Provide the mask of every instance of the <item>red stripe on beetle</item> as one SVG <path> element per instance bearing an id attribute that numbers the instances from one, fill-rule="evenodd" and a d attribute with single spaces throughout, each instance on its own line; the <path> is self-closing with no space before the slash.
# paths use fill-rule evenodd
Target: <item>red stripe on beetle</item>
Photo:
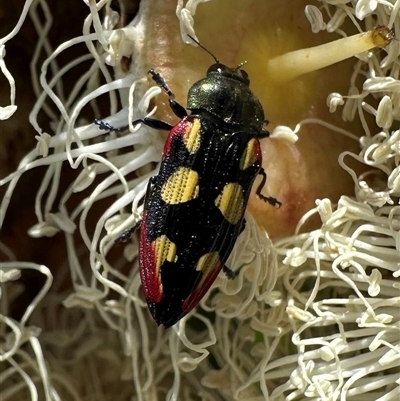
<path id="1" fill-rule="evenodd" d="M 173 128 L 168 136 L 165 144 L 163 153 L 162 160 L 164 160 L 171 150 L 171 144 L 173 140 L 177 137 L 183 137 L 190 129 L 192 125 L 192 123 L 186 119 L 184 118 L 175 126 Z"/>
<path id="2" fill-rule="evenodd" d="M 161 281 L 159 268 L 157 268 L 157 261 L 154 243 L 150 242 L 147 237 L 146 222 L 146 218 L 147 212 L 145 211 L 142 219 L 140 232 L 139 251 L 140 256 L 139 261 L 139 268 L 141 280 L 145 297 L 148 301 L 157 303 L 161 301 L 163 293 L 163 289 Z"/>
<path id="3" fill-rule="evenodd" d="M 197 287 L 183 303 L 182 305 L 182 309 L 186 314 L 194 308 L 200 301 L 207 292 L 212 284 L 215 280 L 223 266 L 221 265 L 215 267 L 213 271 L 209 274 L 201 287 Z"/>

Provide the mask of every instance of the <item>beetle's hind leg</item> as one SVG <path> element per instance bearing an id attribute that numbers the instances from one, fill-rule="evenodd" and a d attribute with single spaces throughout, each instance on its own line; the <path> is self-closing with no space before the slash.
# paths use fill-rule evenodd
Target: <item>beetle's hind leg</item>
<path id="1" fill-rule="evenodd" d="M 228 279 L 232 280 L 234 279 L 236 275 L 234 271 L 229 268 L 225 265 L 224 265 L 222 269 L 224 273 Z"/>
<path id="2" fill-rule="evenodd" d="M 163 77 L 152 69 L 151 68 L 148 72 L 157 85 L 168 95 L 169 100 L 169 104 L 171 108 L 175 115 L 181 119 L 188 115 L 185 108 L 177 102 L 175 100 L 175 96 L 174 94 L 169 88 Z"/>
<path id="3" fill-rule="evenodd" d="M 260 193 L 265 185 L 267 178 L 266 172 L 262 167 L 259 171 L 259 173 L 262 177 L 262 180 L 260 184 L 256 190 L 256 194 L 259 198 L 265 202 L 266 202 L 273 206 L 278 207 L 278 208 L 282 206 L 282 203 L 275 198 L 271 197 L 267 197 Z"/>
<path id="4" fill-rule="evenodd" d="M 236 277 L 236 273 L 231 269 L 225 265 L 224 265 L 222 269 L 222 270 L 228 279 L 232 280 Z M 239 236 L 244 230 L 246 225 L 246 221 L 244 218 L 241 223 L 240 231 Z"/>

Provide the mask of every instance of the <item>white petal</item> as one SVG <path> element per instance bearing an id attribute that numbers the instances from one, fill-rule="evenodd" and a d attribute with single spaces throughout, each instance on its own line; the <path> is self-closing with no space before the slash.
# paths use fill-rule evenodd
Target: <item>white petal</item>
<path id="1" fill-rule="evenodd" d="M 293 143 L 297 142 L 298 138 L 296 134 L 297 131 L 293 131 L 293 130 L 286 126 L 276 126 L 272 133 L 270 137 L 275 138 L 284 139 L 292 143 Z"/>
<path id="2" fill-rule="evenodd" d="M 341 106 L 345 103 L 342 95 L 338 93 L 334 92 L 329 95 L 327 99 L 327 105 L 329 108 L 330 113 L 336 112 L 337 106 Z"/>
<path id="3" fill-rule="evenodd" d="M 323 16 L 320 10 L 320 9 L 313 5 L 307 5 L 305 8 L 305 15 L 309 22 L 310 22 L 312 31 L 313 33 L 317 33 L 321 31 L 326 29 L 326 25 L 323 19 Z"/>
<path id="4" fill-rule="evenodd" d="M 20 278 L 21 274 L 21 271 L 18 269 L 5 270 L 1 268 L 0 269 L 0 283 L 4 283 L 10 281 L 14 281 Z"/>
<path id="5" fill-rule="evenodd" d="M 370 78 L 365 81 L 363 86 L 363 90 L 366 91 L 372 92 L 389 91 L 400 92 L 400 81 L 395 79 L 391 77 L 377 77 L 373 78 Z"/>
<path id="6" fill-rule="evenodd" d="M 390 128 L 393 122 L 392 105 L 391 99 L 390 97 L 386 95 L 381 100 L 377 109 L 376 122 L 379 127 L 386 129 Z"/>
<path id="7" fill-rule="evenodd" d="M 326 27 L 327 32 L 333 32 L 337 30 L 343 23 L 347 16 L 346 12 L 341 8 L 337 8 L 335 12 L 335 13 L 331 19 L 327 24 L 327 29 Z"/>
<path id="8" fill-rule="evenodd" d="M 358 0 L 355 10 L 356 17 L 361 20 L 365 19 L 364 18 L 372 13 L 376 10 L 378 2 L 375 0 Z"/>
<path id="9" fill-rule="evenodd" d="M 9 105 L 5 107 L 0 107 L 0 120 L 5 120 L 9 118 L 14 114 L 17 109 L 17 106 L 15 105 Z"/>

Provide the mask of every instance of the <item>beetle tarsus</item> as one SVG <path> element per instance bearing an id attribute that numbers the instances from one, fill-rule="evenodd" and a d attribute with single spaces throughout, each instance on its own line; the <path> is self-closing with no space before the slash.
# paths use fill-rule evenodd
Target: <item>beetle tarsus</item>
<path id="1" fill-rule="evenodd" d="M 115 239 L 115 243 L 121 244 L 119 243 L 125 243 L 130 239 L 132 235 L 137 229 L 140 225 L 141 221 L 139 220 L 134 226 L 128 229 L 121 233 L 121 235 Z"/>
<path id="2" fill-rule="evenodd" d="M 174 94 L 169 88 L 163 77 L 152 69 L 151 68 L 148 72 L 157 85 L 168 95 L 169 99 L 169 103 L 170 107 L 176 116 L 182 119 L 183 118 L 188 115 L 187 114 L 186 109 L 181 105 L 177 102 L 175 100 L 175 96 Z"/>
<path id="3" fill-rule="evenodd" d="M 176 97 L 175 96 L 171 90 L 169 88 L 166 82 L 162 76 L 158 73 L 153 70 L 155 69 L 150 69 L 148 72 L 148 74 L 150 74 L 152 78 L 159 87 L 164 90 L 171 100 L 172 100 Z"/>
<path id="4" fill-rule="evenodd" d="M 262 180 L 260 184 L 256 190 L 256 195 L 262 200 L 267 203 L 268 203 L 273 206 L 279 208 L 282 206 L 282 203 L 275 198 L 273 197 L 267 197 L 260 193 L 265 185 L 267 178 L 266 172 L 262 167 L 258 173 L 262 176 Z"/>
<path id="5" fill-rule="evenodd" d="M 229 268 L 225 265 L 224 265 L 222 270 L 223 270 L 224 273 L 228 279 L 232 280 L 234 279 L 236 275 L 234 271 Z"/>
<path id="6" fill-rule="evenodd" d="M 126 130 L 130 127 L 128 126 L 126 126 L 118 128 L 117 128 L 113 126 L 107 122 L 98 119 L 94 119 L 94 124 L 98 126 L 100 130 L 103 130 L 112 132 L 121 132 Z"/>

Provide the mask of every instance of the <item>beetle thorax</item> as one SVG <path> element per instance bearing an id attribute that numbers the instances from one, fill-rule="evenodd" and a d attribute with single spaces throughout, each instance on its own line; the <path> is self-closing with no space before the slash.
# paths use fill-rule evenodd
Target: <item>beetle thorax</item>
<path id="1" fill-rule="evenodd" d="M 237 79 L 222 74 L 214 73 L 208 73 L 207 77 L 195 83 L 190 89 L 188 93 L 188 104 L 187 108 L 196 114 L 200 114 L 204 111 L 212 115 L 222 123 L 230 125 L 234 128 L 239 128 L 249 131 L 258 131 L 262 128 L 264 121 L 264 114 L 263 109 L 258 99 L 252 92 L 247 84 Z"/>

